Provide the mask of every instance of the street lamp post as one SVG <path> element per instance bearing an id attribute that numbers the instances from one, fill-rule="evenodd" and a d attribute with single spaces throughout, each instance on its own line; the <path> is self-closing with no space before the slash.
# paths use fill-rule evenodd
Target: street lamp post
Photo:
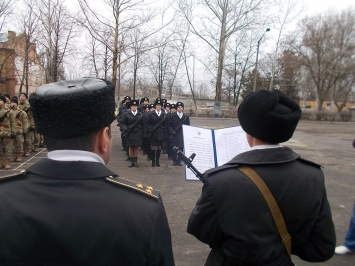
<path id="1" fill-rule="evenodd" d="M 270 28 L 267 28 L 263 35 L 260 38 L 257 43 L 257 51 L 256 58 L 255 69 L 254 76 L 253 87 L 253 91 L 257 90 L 256 89 L 257 72 L 258 66 L 258 58 L 259 50 L 260 42 L 264 36 L 266 32 L 270 31 Z"/>

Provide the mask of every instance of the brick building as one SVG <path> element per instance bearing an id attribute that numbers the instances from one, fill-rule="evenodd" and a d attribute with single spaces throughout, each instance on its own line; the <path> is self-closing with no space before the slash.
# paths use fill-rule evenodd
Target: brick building
<path id="1" fill-rule="evenodd" d="M 31 93 L 40 85 L 44 84 L 45 76 L 43 68 L 40 63 L 36 50 L 36 43 L 29 43 L 28 48 L 28 85 L 24 76 L 25 70 L 24 66 L 26 51 L 26 35 L 23 33 L 17 36 L 15 32 L 9 31 L 6 33 L 0 33 L 0 93 L 4 94 L 7 93 L 11 95 L 19 95 L 20 88 L 22 83 L 22 92 Z"/>

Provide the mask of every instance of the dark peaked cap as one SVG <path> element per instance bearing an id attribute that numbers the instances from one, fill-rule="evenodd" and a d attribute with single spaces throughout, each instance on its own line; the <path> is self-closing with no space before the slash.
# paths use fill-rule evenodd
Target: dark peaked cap
<path id="1" fill-rule="evenodd" d="M 244 131 L 250 135 L 261 140 L 271 143 L 280 143 L 289 140 L 292 136 L 295 130 L 301 116 L 301 110 L 298 104 L 294 101 L 278 90 L 269 91 L 265 90 L 260 90 L 262 91 L 253 92 L 247 95 L 241 104 L 238 109 L 238 118 Z"/>
<path id="2" fill-rule="evenodd" d="M 115 98 L 114 97 L 114 88 L 111 83 L 99 79 L 91 78 L 81 78 L 83 79 L 69 80 L 43 85 L 37 88 L 35 93 L 31 94 L 29 100 L 37 131 L 42 135 L 58 139 L 70 138 L 83 136 L 110 125 L 114 119 Z"/>

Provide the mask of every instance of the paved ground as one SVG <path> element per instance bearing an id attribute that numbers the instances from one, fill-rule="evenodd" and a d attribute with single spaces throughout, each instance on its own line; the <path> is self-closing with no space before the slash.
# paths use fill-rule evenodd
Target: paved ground
<path id="1" fill-rule="evenodd" d="M 283 145 L 293 148 L 305 158 L 315 161 L 324 166 L 324 170 L 326 177 L 326 184 L 328 196 L 331 206 L 337 234 L 337 243 L 341 244 L 348 227 L 355 196 L 355 151 L 351 144 L 355 136 L 355 123 L 351 122 L 344 123 L 340 122 L 335 123 L 307 121 L 301 121 L 292 139 Z M 121 150 L 119 132 L 114 122 L 113 127 L 114 140 L 112 157 L 108 167 L 123 177 L 148 184 L 161 191 L 172 232 L 175 261 L 177 266 L 198 266 L 203 264 L 209 251 L 209 247 L 199 242 L 193 237 L 186 233 L 186 226 L 189 215 L 201 191 L 202 184 L 198 181 L 185 181 L 185 167 L 173 167 L 166 155 L 162 155 L 161 168 L 151 168 L 143 155 L 138 161 L 140 168 L 128 168 L 126 158 Z M 191 125 L 209 128 L 220 128 L 238 125 L 238 121 L 234 119 L 223 119 L 191 118 Z M 42 150 L 21 164 L 14 164 L 11 171 L 0 170 L 0 177 L 23 169 L 46 155 L 46 150 Z M 335 256 L 327 262 L 316 264 L 332 266 L 345 265 L 355 265 L 355 254 L 345 256 Z M 293 259 L 296 265 L 311 265 L 295 257 Z"/>

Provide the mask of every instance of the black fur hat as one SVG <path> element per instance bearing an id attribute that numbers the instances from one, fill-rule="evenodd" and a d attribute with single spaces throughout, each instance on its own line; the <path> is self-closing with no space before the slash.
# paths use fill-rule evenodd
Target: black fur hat
<path id="1" fill-rule="evenodd" d="M 253 92 L 247 95 L 241 104 L 238 109 L 238 117 L 240 124 L 245 132 L 254 137 L 273 144 L 285 142 L 291 138 L 296 128 L 301 116 L 301 109 L 297 103 L 278 90 L 269 91 L 265 90 L 260 90 L 262 91 Z"/>
<path id="2" fill-rule="evenodd" d="M 18 104 L 18 97 L 17 96 L 13 96 L 12 98 L 11 96 L 11 102 L 13 102 L 17 104 Z"/>
<path id="3" fill-rule="evenodd" d="M 0 95 L 0 100 L 2 100 L 5 104 L 6 102 L 6 97 L 4 95 Z"/>
<path id="4" fill-rule="evenodd" d="M 181 102 L 177 102 L 176 104 L 176 108 L 180 106 L 182 106 L 184 109 L 184 104 Z"/>
<path id="5" fill-rule="evenodd" d="M 147 101 L 149 104 L 149 98 L 147 97 L 143 97 L 142 99 L 141 97 L 140 103 L 144 103 L 144 101 Z"/>
<path id="6" fill-rule="evenodd" d="M 81 78 L 83 79 L 69 80 L 43 85 L 37 88 L 35 93 L 31 94 L 29 100 L 37 131 L 42 135 L 57 139 L 72 138 L 86 135 L 102 128 L 110 125 L 114 119 L 115 99 L 114 88 L 111 83 L 103 80 L 92 78 Z"/>
<path id="7" fill-rule="evenodd" d="M 163 106 L 163 104 L 161 100 L 156 100 L 154 103 L 154 107 L 155 109 L 156 105 L 160 105 Z"/>
<path id="8" fill-rule="evenodd" d="M 130 102 L 130 106 L 134 106 L 132 105 L 138 106 L 139 104 L 138 105 L 138 100 L 131 100 Z"/>

